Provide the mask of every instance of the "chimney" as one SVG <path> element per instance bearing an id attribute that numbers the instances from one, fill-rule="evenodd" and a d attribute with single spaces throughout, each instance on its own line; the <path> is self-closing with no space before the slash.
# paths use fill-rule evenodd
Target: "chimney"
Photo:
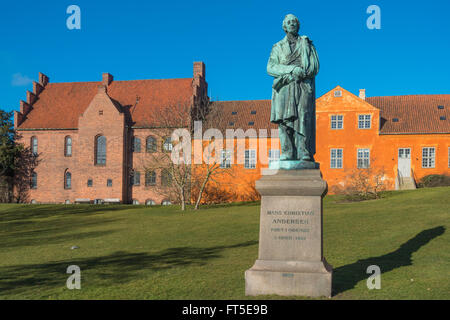
<path id="1" fill-rule="evenodd" d="M 109 85 L 113 80 L 113 75 L 112 75 L 108 73 L 103 73 L 102 76 L 102 82 L 104 86 L 109 86 Z"/>
<path id="2" fill-rule="evenodd" d="M 99 84 L 101 85 L 98 85 L 98 93 L 106 93 L 107 91 L 107 86 L 103 84 Z"/>
<path id="3" fill-rule="evenodd" d="M 45 87 L 49 82 L 49 78 L 44 74 L 40 72 L 39 73 L 39 84 L 43 87 Z"/>
<path id="4" fill-rule="evenodd" d="M 361 98 L 363 100 L 367 99 L 366 98 L 366 89 L 360 89 L 359 92 L 359 98 Z"/>
<path id="5" fill-rule="evenodd" d="M 195 80 L 198 77 L 203 77 L 201 78 L 205 79 L 205 64 L 202 62 L 194 62 L 193 75 Z"/>

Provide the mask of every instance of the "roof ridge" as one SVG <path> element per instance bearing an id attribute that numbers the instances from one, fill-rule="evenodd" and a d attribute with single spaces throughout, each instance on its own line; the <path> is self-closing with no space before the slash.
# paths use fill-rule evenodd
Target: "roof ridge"
<path id="1" fill-rule="evenodd" d="M 174 80 L 191 80 L 194 78 L 166 78 L 162 79 L 143 79 L 123 80 L 115 80 L 111 83 L 120 82 L 124 82 L 143 81 L 155 81 Z M 69 84 L 87 84 L 102 83 L 102 81 L 75 81 L 71 82 L 54 82 L 48 84 L 50 85 Z"/>
<path id="2" fill-rule="evenodd" d="M 385 98 L 402 97 L 421 97 L 440 96 L 449 96 L 450 98 L 450 94 L 412 94 L 408 95 L 403 95 L 385 96 L 376 96 L 366 97 L 366 99 L 371 98 Z"/>

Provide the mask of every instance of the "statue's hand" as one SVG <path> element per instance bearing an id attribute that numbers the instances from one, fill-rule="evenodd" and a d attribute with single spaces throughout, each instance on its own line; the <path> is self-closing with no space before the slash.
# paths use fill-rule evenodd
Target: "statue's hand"
<path id="1" fill-rule="evenodd" d="M 300 67 L 295 67 L 292 72 L 293 76 L 297 79 L 301 79 L 305 77 L 305 75 L 303 69 Z"/>
<path id="2" fill-rule="evenodd" d="M 288 75 L 287 76 L 287 82 L 289 83 L 295 81 L 295 77 L 291 74 L 290 74 Z"/>

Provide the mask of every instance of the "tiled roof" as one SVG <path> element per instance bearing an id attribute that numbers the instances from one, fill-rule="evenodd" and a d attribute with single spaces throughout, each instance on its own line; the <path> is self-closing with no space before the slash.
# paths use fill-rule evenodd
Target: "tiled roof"
<path id="1" fill-rule="evenodd" d="M 111 82 L 107 89 L 108 95 L 119 104 L 123 111 L 129 109 L 134 126 L 158 126 L 158 118 L 162 113 L 167 114 L 168 110 L 182 106 L 189 106 L 193 92 L 192 85 L 193 78 L 186 78 L 182 79 L 146 80 L 116 81 Z M 74 82 L 72 83 L 49 83 L 40 94 L 38 99 L 33 105 L 32 110 L 28 113 L 24 122 L 20 125 L 18 129 L 37 128 L 77 128 L 79 117 L 85 110 L 98 91 L 98 87 L 103 82 Z M 139 100 L 136 105 L 137 96 Z"/>
<path id="2" fill-rule="evenodd" d="M 203 129 L 212 128 L 217 128 L 223 132 L 227 129 L 241 129 L 245 130 L 252 128 L 258 131 L 260 129 L 267 129 L 268 136 L 270 136 L 270 129 L 278 129 L 277 125 L 270 122 L 271 100 L 249 100 L 247 101 L 227 101 L 213 102 L 211 106 L 211 111 L 205 124 Z"/>
<path id="3" fill-rule="evenodd" d="M 439 95 L 411 95 L 401 96 L 369 97 L 365 100 L 380 110 L 381 124 L 380 134 L 402 134 L 425 133 L 450 133 L 450 94 L 443 94 Z M 443 109 L 439 109 L 438 106 L 443 106 Z M 442 116 L 445 120 L 441 120 Z M 394 120 L 395 118 L 399 121 Z"/>

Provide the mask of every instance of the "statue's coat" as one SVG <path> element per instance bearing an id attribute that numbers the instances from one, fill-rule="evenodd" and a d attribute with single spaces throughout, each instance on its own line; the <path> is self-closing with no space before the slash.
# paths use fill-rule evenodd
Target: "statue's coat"
<path id="1" fill-rule="evenodd" d="M 273 84 L 272 95 L 271 122 L 284 125 L 291 128 L 296 132 L 305 137 L 305 146 L 311 155 L 315 155 L 315 78 L 319 70 L 319 61 L 317 53 L 312 41 L 305 36 L 299 36 L 297 40 L 296 47 L 292 53 L 291 50 L 286 35 L 286 37 L 274 45 L 271 52 L 267 67 L 267 73 L 275 78 Z M 303 71 L 301 78 L 288 83 L 285 76 L 292 72 L 296 66 L 302 67 Z"/>

